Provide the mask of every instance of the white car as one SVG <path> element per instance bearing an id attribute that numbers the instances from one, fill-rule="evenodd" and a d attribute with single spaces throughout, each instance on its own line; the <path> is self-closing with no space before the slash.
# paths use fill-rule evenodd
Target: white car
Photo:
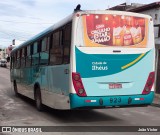
<path id="1" fill-rule="evenodd" d="M 7 67 L 7 61 L 2 59 L 1 61 L 0 59 L 0 66 L 3 67 Z"/>

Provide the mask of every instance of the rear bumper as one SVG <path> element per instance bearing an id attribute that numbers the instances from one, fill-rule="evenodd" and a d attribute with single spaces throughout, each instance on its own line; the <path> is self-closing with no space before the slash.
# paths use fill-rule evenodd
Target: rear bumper
<path id="1" fill-rule="evenodd" d="M 145 95 L 133 95 L 117 96 L 104 96 L 94 97 L 96 96 L 90 97 L 80 97 L 75 94 L 70 94 L 70 107 L 71 109 L 82 108 L 97 108 L 114 107 L 124 107 L 141 106 L 150 105 L 152 103 L 154 96 L 154 92 L 150 92 L 149 94 Z"/>

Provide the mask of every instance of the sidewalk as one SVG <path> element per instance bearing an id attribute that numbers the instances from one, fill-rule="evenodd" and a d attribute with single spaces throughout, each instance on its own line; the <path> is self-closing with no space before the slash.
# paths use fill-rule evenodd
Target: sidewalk
<path id="1" fill-rule="evenodd" d="M 156 94 L 155 92 L 155 95 L 152 105 L 157 106 L 159 106 L 160 108 L 160 94 Z"/>

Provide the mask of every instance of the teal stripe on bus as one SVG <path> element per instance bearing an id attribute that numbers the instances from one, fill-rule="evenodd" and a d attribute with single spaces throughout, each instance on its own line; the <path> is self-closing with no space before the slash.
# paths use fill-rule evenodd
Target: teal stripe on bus
<path id="1" fill-rule="evenodd" d="M 83 107 L 105 107 L 103 106 L 107 107 L 122 106 L 139 105 L 148 105 L 152 103 L 154 96 L 154 92 L 150 92 L 149 94 L 145 95 L 134 95 L 118 96 L 101 96 L 97 97 L 92 96 L 88 97 L 79 97 L 78 95 L 74 94 L 70 94 L 70 105 L 71 109 Z M 113 102 L 111 104 L 110 99 L 113 98 L 111 99 L 118 98 L 116 99 L 120 98 L 121 100 L 121 102 L 116 101 L 118 102 L 117 103 Z M 128 101 L 130 97 L 132 100 L 132 101 L 129 105 Z M 103 104 L 101 106 L 100 101 L 101 100 L 103 100 Z M 85 102 L 87 101 L 90 100 L 95 101 L 93 102 Z M 141 99 L 140 98 L 145 100 L 138 100 L 136 99 Z"/>
<path id="2" fill-rule="evenodd" d="M 82 52 L 76 47 L 75 51 L 76 53 L 76 72 L 80 73 L 82 78 L 87 78 L 104 76 L 118 73 L 123 71 L 131 67 L 137 63 L 145 57 L 150 51 L 146 52 L 147 53 L 133 54 L 87 54 Z M 96 62 L 100 62 L 103 64 L 94 65 L 93 63 Z"/>

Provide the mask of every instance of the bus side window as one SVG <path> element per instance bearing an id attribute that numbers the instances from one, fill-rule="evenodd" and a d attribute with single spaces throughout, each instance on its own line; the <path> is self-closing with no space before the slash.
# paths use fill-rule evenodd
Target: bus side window
<path id="1" fill-rule="evenodd" d="M 21 62 L 21 66 L 22 68 L 25 67 L 25 61 L 26 57 L 25 59 L 26 55 L 26 47 L 24 48 L 22 48 L 22 53 Z"/>
<path id="2" fill-rule="evenodd" d="M 16 51 L 13 55 L 13 68 L 16 68 Z"/>
<path id="3" fill-rule="evenodd" d="M 63 63 L 65 64 L 69 64 L 70 62 L 70 53 L 71 39 L 71 23 L 67 25 L 66 25 L 64 29 L 63 44 L 63 50 L 64 48 L 63 52 L 64 56 L 63 54 Z"/>
<path id="4" fill-rule="evenodd" d="M 46 37 L 44 38 L 43 38 L 41 46 L 40 59 L 40 64 L 43 65 L 47 65 L 48 64 L 49 54 L 49 50 L 47 46 L 48 46 L 48 38 Z"/>
<path id="5" fill-rule="evenodd" d="M 58 65 L 62 64 L 63 57 L 63 53 L 62 46 L 60 44 L 60 38 L 61 40 L 60 36 L 60 34 L 61 36 L 60 31 L 56 31 L 58 32 L 53 33 L 52 39 L 53 38 L 52 42 L 52 46 L 50 52 L 50 64 L 53 65 Z"/>
<path id="6" fill-rule="evenodd" d="M 21 49 L 19 50 L 18 50 L 17 63 L 17 68 L 21 68 L 21 55 L 22 49 Z"/>
<path id="7" fill-rule="evenodd" d="M 13 69 L 12 64 L 13 64 L 12 61 L 12 56 L 10 56 L 10 69 Z"/>
<path id="8" fill-rule="evenodd" d="M 17 57 L 18 51 L 16 51 L 15 54 L 15 68 L 19 67 L 18 66 L 18 64 Z"/>
<path id="9" fill-rule="evenodd" d="M 32 66 L 39 65 L 39 57 L 38 46 L 38 42 L 35 42 L 33 45 L 33 49 L 32 62 Z"/>
<path id="10" fill-rule="evenodd" d="M 14 67 L 14 57 L 13 53 L 11 57 L 10 55 L 11 60 L 10 63 L 11 61 L 10 69 L 13 69 Z"/>
<path id="11" fill-rule="evenodd" d="M 30 67 L 31 65 L 31 52 L 30 45 L 27 46 L 27 50 L 26 63 L 26 67 Z"/>

